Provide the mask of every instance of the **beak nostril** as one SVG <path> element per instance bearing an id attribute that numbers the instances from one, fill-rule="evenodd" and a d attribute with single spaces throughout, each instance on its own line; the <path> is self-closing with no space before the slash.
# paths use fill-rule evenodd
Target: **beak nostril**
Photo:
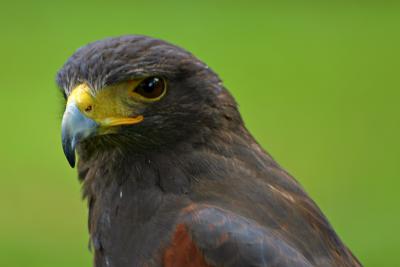
<path id="1" fill-rule="evenodd" d="M 90 112 L 92 110 L 92 106 L 90 105 L 88 105 L 85 109 L 86 112 Z"/>

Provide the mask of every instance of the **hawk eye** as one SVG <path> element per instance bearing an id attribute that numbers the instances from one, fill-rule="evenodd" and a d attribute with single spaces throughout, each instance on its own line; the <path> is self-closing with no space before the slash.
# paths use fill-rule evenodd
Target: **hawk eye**
<path id="1" fill-rule="evenodd" d="M 138 84 L 134 90 L 134 92 L 149 100 L 154 100 L 161 97 L 164 93 L 166 90 L 166 84 L 164 79 L 160 77 L 150 77 L 143 80 Z"/>

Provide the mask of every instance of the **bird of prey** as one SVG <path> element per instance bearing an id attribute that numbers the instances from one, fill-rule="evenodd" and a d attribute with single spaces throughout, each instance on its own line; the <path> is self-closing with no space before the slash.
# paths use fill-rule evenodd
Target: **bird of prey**
<path id="1" fill-rule="evenodd" d="M 164 41 L 145 36 L 129 35 L 97 41 L 80 48 L 67 61 L 57 74 L 57 83 L 65 98 L 65 110 L 62 121 L 62 147 L 71 167 L 75 166 L 75 153 L 79 156 L 78 173 L 89 208 L 90 246 L 94 254 L 94 267 L 150 267 L 154 266 L 175 267 L 225 267 L 268 266 L 272 267 L 341 266 L 362 266 L 340 239 L 320 210 L 295 179 L 276 163 L 272 157 L 262 149 L 245 127 L 235 101 L 214 71 L 190 53 Z"/>

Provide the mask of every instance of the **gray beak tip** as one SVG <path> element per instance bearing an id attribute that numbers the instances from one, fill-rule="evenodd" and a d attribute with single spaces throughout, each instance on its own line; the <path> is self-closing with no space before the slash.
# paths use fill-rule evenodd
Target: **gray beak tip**
<path id="1" fill-rule="evenodd" d="M 69 163 L 71 168 L 74 168 L 75 166 L 75 154 L 74 154 L 69 157 L 67 157 L 67 159 Z"/>
<path id="2" fill-rule="evenodd" d="M 73 148 L 68 142 L 64 143 L 63 141 L 63 150 L 68 162 L 72 169 L 73 168 L 75 167 L 76 158 L 75 155 L 75 148 Z"/>
<path id="3" fill-rule="evenodd" d="M 75 152 L 76 142 L 76 138 L 75 136 L 71 136 L 67 130 L 63 127 L 62 132 L 62 144 L 64 155 L 66 156 L 67 160 L 72 168 L 76 167 L 75 166 L 76 161 Z"/>

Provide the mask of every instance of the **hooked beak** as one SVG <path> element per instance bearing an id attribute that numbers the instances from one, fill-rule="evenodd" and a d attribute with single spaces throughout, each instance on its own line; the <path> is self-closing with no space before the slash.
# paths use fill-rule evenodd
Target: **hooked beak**
<path id="1" fill-rule="evenodd" d="M 79 142 L 93 136 L 111 133 L 115 133 L 118 126 L 125 125 L 130 125 L 140 123 L 143 119 L 142 115 L 131 116 L 131 111 L 128 106 L 122 104 L 121 97 L 123 96 L 124 88 L 106 88 L 94 95 L 86 84 L 81 84 L 73 89 L 68 99 L 62 122 L 62 144 L 65 155 L 71 167 L 75 167 L 75 148 Z"/>
<path id="2" fill-rule="evenodd" d="M 96 134 L 99 126 L 95 121 L 83 115 L 76 105 L 75 103 L 69 103 L 67 106 L 63 116 L 62 123 L 62 144 L 64 153 L 72 169 L 75 165 L 75 148 L 78 143 L 83 140 Z"/>

